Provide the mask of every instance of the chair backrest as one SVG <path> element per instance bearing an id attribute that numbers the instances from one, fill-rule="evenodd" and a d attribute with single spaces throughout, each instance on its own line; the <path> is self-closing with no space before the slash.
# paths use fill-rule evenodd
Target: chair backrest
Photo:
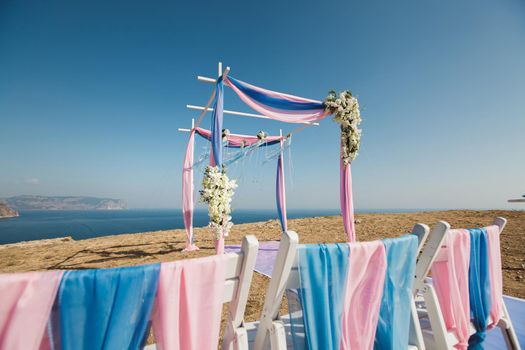
<path id="1" fill-rule="evenodd" d="M 443 243 L 447 234 L 450 229 L 450 225 L 444 221 L 438 221 L 433 227 L 428 237 L 427 243 L 422 252 L 416 268 L 416 282 L 413 289 L 418 290 L 424 288 L 425 279 L 427 278 L 433 263 L 440 253 L 442 248 L 446 248 Z M 498 217 L 494 220 L 493 224 L 499 227 L 500 232 L 502 232 L 507 222 L 506 218 Z"/>
<path id="2" fill-rule="evenodd" d="M 426 224 L 418 223 L 413 228 L 411 234 L 413 234 L 417 236 L 418 240 L 418 255 L 421 253 L 425 243 L 428 237 L 430 230 L 428 226 Z"/>
<path id="3" fill-rule="evenodd" d="M 258 240 L 252 235 L 244 237 L 242 243 L 241 250 L 238 252 L 224 254 L 224 287 L 222 299 L 222 303 L 229 303 L 228 316 L 222 349 L 248 349 L 247 333 L 244 329 L 244 316 L 254 269 L 258 248 Z M 188 334 L 179 336 L 202 336 L 198 329 Z M 145 347 L 144 349 L 149 350 L 156 349 L 156 343 Z"/>
<path id="4" fill-rule="evenodd" d="M 274 269 L 270 285 L 267 292 L 265 302 L 254 345 L 254 349 L 266 349 L 270 340 L 269 336 L 273 326 L 275 326 L 275 321 L 279 321 L 279 312 L 281 305 L 283 294 L 286 290 L 298 289 L 300 285 L 300 281 L 298 267 L 298 262 L 296 253 L 298 241 L 296 232 L 290 231 L 283 236 Z M 421 224 L 416 224 L 411 233 L 418 237 L 418 249 L 420 250 L 424 244 L 429 232 L 428 226 Z M 418 322 L 411 322 L 410 329 L 410 343 L 422 344 L 422 337 Z M 282 341 L 277 348 L 281 349 L 283 345 Z M 272 349 L 274 349 L 274 340 L 272 337 Z M 415 305 L 413 310 L 415 314 Z"/>
<path id="5" fill-rule="evenodd" d="M 414 291 L 423 289 L 433 263 L 438 259 L 444 259 L 446 246 L 444 242 L 447 234 L 450 229 L 450 225 L 444 221 L 438 221 L 433 227 L 428 237 L 427 243 L 421 254 L 416 267 L 416 282 L 414 286 Z M 493 224 L 499 227 L 499 232 L 501 233 L 506 225 L 507 221 L 504 217 L 498 217 L 494 219 Z"/>
<path id="6" fill-rule="evenodd" d="M 182 319 L 189 319 L 191 334 L 180 335 L 187 337 L 199 335 L 199 317 L 187 317 L 191 311 L 201 311 L 199 300 L 208 298 L 207 291 L 200 291 L 200 299 L 192 296 L 192 286 L 202 286 L 208 275 L 217 278 L 208 285 L 218 286 L 222 294 L 215 294 L 216 318 L 219 323 L 223 303 L 230 303 L 227 329 L 223 349 L 232 349 L 235 341 L 245 344 L 241 349 L 247 349 L 248 343 L 246 333 L 243 329 L 243 319 L 258 249 L 258 241 L 253 235 L 243 238 L 241 252 L 226 254 L 220 257 L 208 257 L 170 263 L 166 263 L 164 273 L 161 264 L 90 270 L 39 272 L 7 275 L 0 275 L 0 291 L 4 291 L 0 300 L 0 310 L 9 311 L 0 316 L 0 347 L 32 349 L 42 341 L 45 348 L 51 340 L 61 340 L 61 347 L 65 349 L 83 349 L 97 347 L 101 343 L 104 347 L 119 348 L 138 347 L 147 331 L 151 314 L 154 326 L 159 324 L 159 333 L 170 333 L 172 325 Z M 176 310 L 173 317 L 162 318 L 159 313 L 151 313 L 155 302 L 165 306 L 156 310 Z M 193 285 L 195 271 L 207 272 Z M 175 299 L 170 291 L 184 285 L 177 291 L 184 290 Z M 22 330 L 25 323 L 33 325 L 31 332 Z M 51 307 L 54 303 L 57 311 L 52 314 Z M 44 331 L 46 322 L 49 326 L 48 333 Z M 180 307 L 180 303 L 187 303 L 187 307 Z M 163 296 L 159 293 L 162 285 Z M 155 349 L 154 345 L 145 348 Z M 56 318 L 60 314 L 60 323 Z M 218 322 L 214 329 L 218 330 Z"/>
<path id="7" fill-rule="evenodd" d="M 426 241 L 429 236 L 429 232 L 430 230 L 428 226 L 422 223 L 418 223 L 412 228 L 411 234 L 417 235 L 418 241 L 418 251 L 421 251 L 422 247 L 424 246 Z M 288 279 L 286 283 L 286 289 L 295 289 L 299 288 L 299 277 L 296 257 L 295 256 Z M 416 272 L 417 275 L 417 269 Z"/>
<path id="8" fill-rule="evenodd" d="M 469 235 L 467 230 L 459 230 L 446 241 L 456 243 L 454 247 L 449 247 L 443 242 L 450 229 L 449 223 L 441 221 L 436 224 L 431 232 L 430 237 L 416 268 L 416 277 L 417 283 L 415 287 L 416 292 L 421 291 L 424 297 L 426 310 L 433 334 L 431 340 L 432 346 L 439 348 L 453 348 L 459 341 L 466 342 L 471 335 L 477 332 L 471 321 L 472 313 L 468 306 L 463 304 L 463 300 L 468 297 L 468 289 L 473 287 L 464 279 L 468 275 L 469 279 L 474 278 L 474 288 L 481 288 L 475 284 L 483 282 L 477 280 L 475 276 L 468 273 L 470 267 L 465 265 L 465 260 L 474 254 L 487 254 L 480 252 L 465 252 L 465 245 L 458 235 Z M 519 348 L 517 344 L 516 336 L 504 304 L 501 299 L 503 311 L 499 325 L 504 329 L 504 335 L 509 348 L 515 349 Z M 429 271 L 434 263 L 448 263 L 455 264 L 449 277 L 444 274 L 446 270 L 445 265 L 436 266 L 435 275 L 431 282 L 428 278 Z M 494 220 L 493 225 L 497 225 L 501 234 L 506 224 L 506 219 L 499 217 Z M 455 288 L 447 283 L 455 273 L 460 273 L 457 284 Z M 455 319 L 455 326 L 446 327 L 451 323 L 451 319 Z M 440 285 L 438 277 L 444 279 L 444 284 Z M 469 249 L 475 249 L 480 246 L 472 246 L 472 241 Z M 486 321 L 491 323 L 492 319 L 489 315 Z M 489 266 L 489 270 L 500 266 Z M 479 330 L 484 333 L 485 327 Z M 467 288 L 467 296 L 463 295 Z M 448 250 L 454 248 L 454 253 Z M 479 295 L 475 291 L 473 295 Z M 495 287 L 491 283 L 491 288 Z M 460 309 L 464 306 L 465 310 Z"/>
<path id="9" fill-rule="evenodd" d="M 440 221 L 434 225 L 429 235 L 425 245 L 416 265 L 415 283 L 413 288 L 414 294 L 419 290 L 424 289 L 425 278 L 427 277 L 433 262 L 436 258 L 438 252 L 443 244 L 446 235 L 451 226 L 446 221 Z"/>

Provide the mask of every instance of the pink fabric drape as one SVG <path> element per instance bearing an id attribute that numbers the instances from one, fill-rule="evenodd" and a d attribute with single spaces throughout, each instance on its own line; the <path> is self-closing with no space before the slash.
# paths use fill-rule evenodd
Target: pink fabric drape
<path id="1" fill-rule="evenodd" d="M 490 314 L 492 321 L 488 328 L 490 329 L 496 326 L 503 314 L 503 293 L 501 253 L 500 246 L 500 231 L 498 226 L 494 225 L 485 228 L 487 232 L 488 242 L 489 268 L 489 273 L 491 284 L 491 307 Z"/>
<path id="2" fill-rule="evenodd" d="M 224 254 L 224 250 L 225 240 L 223 233 L 221 233 L 221 235 L 219 239 L 214 238 L 214 242 L 215 250 L 217 255 L 220 255 Z M 210 167 L 221 166 L 221 164 L 217 164 L 215 160 L 214 154 L 213 147 L 212 143 L 210 141 L 210 154 L 209 163 Z"/>
<path id="3" fill-rule="evenodd" d="M 183 218 L 187 237 L 185 251 L 191 251 L 200 249 L 193 243 L 193 216 L 194 202 L 193 195 L 194 191 L 193 174 L 194 144 L 194 140 L 195 130 L 191 130 L 183 165 L 182 195 Z"/>
<path id="4" fill-rule="evenodd" d="M 214 239 L 214 243 L 216 254 L 224 254 L 225 252 L 225 239 L 223 234 L 219 240 Z"/>
<path id="5" fill-rule="evenodd" d="M 284 122 L 291 123 L 313 122 L 324 118 L 330 114 L 329 112 L 323 109 L 311 110 L 306 110 L 302 111 L 298 110 L 291 110 L 288 114 L 286 110 L 275 109 L 259 103 L 253 100 L 242 91 L 230 82 L 229 78 L 225 75 L 224 79 L 224 83 L 232 88 L 232 89 L 241 99 L 244 102 L 249 106 L 258 112 L 270 118 Z M 313 100 L 303 98 L 296 96 L 285 94 L 258 87 L 242 82 L 253 89 L 263 92 L 266 95 L 298 102 L 318 102 Z"/>
<path id="6" fill-rule="evenodd" d="M 444 245 L 440 250 L 436 259 L 432 266 L 432 270 L 433 283 L 443 315 L 447 330 L 454 332 L 458 340 L 458 344 L 454 345 L 458 349 L 467 349 L 468 345 L 470 321 L 469 274 L 470 252 L 470 234 L 468 230 L 462 229 L 455 229 L 449 231 L 444 241 Z"/>
<path id="7" fill-rule="evenodd" d="M 249 146 L 255 144 L 261 140 L 256 136 L 251 135 L 233 134 L 228 134 L 226 138 L 229 146 L 240 147 L 244 144 L 244 146 Z M 211 140 L 211 131 L 206 129 L 200 128 L 199 127 L 195 129 L 200 135 L 208 140 Z M 281 136 L 268 136 L 265 138 L 265 142 L 272 142 L 282 140 L 285 138 Z"/>
<path id="8" fill-rule="evenodd" d="M 47 348 L 48 344 L 42 344 L 46 327 L 63 271 L 54 271 L 52 272 L 35 272 L 0 275 L 0 349 L 19 350 L 30 350 L 42 348 Z"/>
<path id="9" fill-rule="evenodd" d="M 353 195 L 352 185 L 351 168 L 350 164 L 346 165 L 340 159 L 340 202 L 341 210 L 343 221 L 345 231 L 347 235 L 348 242 L 356 242 L 356 235 L 354 218 Z"/>
<path id="10" fill-rule="evenodd" d="M 226 259 L 222 254 L 209 257 L 171 262 L 161 264 L 155 308 L 152 320 L 155 339 L 159 350 L 206 350 L 217 349 L 218 344 L 224 293 Z"/>
<path id="11" fill-rule="evenodd" d="M 340 349 L 349 350 L 364 350 L 373 348 L 378 319 L 387 264 L 384 244 L 380 241 L 372 241 L 374 242 L 354 243 L 349 243 L 350 248 L 348 272 L 342 321 L 342 332 Z"/>

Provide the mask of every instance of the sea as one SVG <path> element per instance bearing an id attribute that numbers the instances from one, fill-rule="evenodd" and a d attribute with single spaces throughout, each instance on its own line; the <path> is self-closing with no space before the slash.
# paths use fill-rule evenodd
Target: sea
<path id="1" fill-rule="evenodd" d="M 49 239 L 70 236 L 75 240 L 79 240 L 103 236 L 184 228 L 182 214 L 180 209 L 130 209 L 126 210 L 95 210 L 91 211 L 41 210 L 20 211 L 20 217 L 0 219 L 0 244 L 4 244 L 43 239 Z M 233 214 L 233 222 L 237 224 L 271 220 L 277 218 L 276 210 L 235 210 Z M 310 217 L 339 215 L 339 210 L 322 209 L 324 210 L 291 210 L 287 212 L 288 219 Z M 206 226 L 208 222 L 207 211 L 198 209 L 194 214 L 194 227 Z M 399 212 L 408 210 L 379 210 L 364 210 L 358 212 Z"/>

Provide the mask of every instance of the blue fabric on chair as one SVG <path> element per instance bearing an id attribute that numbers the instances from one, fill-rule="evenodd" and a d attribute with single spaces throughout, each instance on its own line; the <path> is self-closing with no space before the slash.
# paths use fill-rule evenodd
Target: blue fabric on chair
<path id="1" fill-rule="evenodd" d="M 65 273 L 62 279 L 58 295 L 60 335 L 60 344 L 58 348 L 65 350 L 131 349 L 138 349 L 144 342 L 152 308 L 156 293 L 159 274 L 160 264 L 118 268 L 69 271 Z"/>
<path id="2" fill-rule="evenodd" d="M 391 239 L 384 239 L 383 242 L 385 246 L 387 258 L 387 268 L 376 336 L 374 345 L 374 349 L 379 350 L 391 350 L 406 349 L 408 345 L 411 310 L 412 292 L 418 249 L 418 238 L 414 235 L 407 235 L 402 237 Z"/>
<path id="3" fill-rule="evenodd" d="M 339 350 L 341 335 L 341 327 L 350 250 L 348 244 L 310 244 L 299 246 L 297 251 L 298 257 L 298 266 L 300 281 L 299 293 L 303 310 L 303 314 L 307 346 L 311 350 L 321 349 L 330 350 Z"/>
<path id="4" fill-rule="evenodd" d="M 486 229 L 469 229 L 470 234 L 471 246 L 469 272 L 469 286 L 470 308 L 471 318 L 477 332 L 470 337 L 468 349 L 478 350 L 484 348 L 483 343 L 486 337 L 486 331 L 488 324 L 488 319 L 491 307 L 488 249 L 488 239 Z"/>

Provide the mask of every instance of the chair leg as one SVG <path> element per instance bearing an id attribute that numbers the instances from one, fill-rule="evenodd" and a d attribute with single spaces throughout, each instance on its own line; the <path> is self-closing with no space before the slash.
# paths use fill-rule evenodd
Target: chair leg
<path id="1" fill-rule="evenodd" d="M 287 349 L 286 342 L 286 337 L 285 328 L 282 322 L 278 321 L 274 321 L 270 330 L 270 334 L 271 348 L 273 350 L 285 350 Z"/>
<path id="2" fill-rule="evenodd" d="M 425 284 L 423 291 L 422 289 L 425 304 L 427 311 L 431 327 L 435 345 L 436 349 L 449 349 L 453 347 L 453 343 L 449 345 L 445 323 L 442 315 L 441 310 L 437 296 L 431 284 Z"/>
<path id="3" fill-rule="evenodd" d="M 240 327 L 235 330 L 233 345 L 234 345 L 234 350 L 248 350 L 249 348 L 247 331 L 244 327 Z"/>
<path id="4" fill-rule="evenodd" d="M 508 349 L 513 350 L 521 350 L 519 342 L 509 314 L 505 304 L 503 301 L 503 312 L 504 322 L 500 322 L 498 325 L 502 333 L 506 343 Z"/>
<path id="5" fill-rule="evenodd" d="M 426 349 L 420 325 L 417 311 L 415 303 L 413 296 L 412 295 L 411 310 L 411 314 L 409 334 L 409 345 L 416 346 L 420 350 L 424 350 Z"/>

